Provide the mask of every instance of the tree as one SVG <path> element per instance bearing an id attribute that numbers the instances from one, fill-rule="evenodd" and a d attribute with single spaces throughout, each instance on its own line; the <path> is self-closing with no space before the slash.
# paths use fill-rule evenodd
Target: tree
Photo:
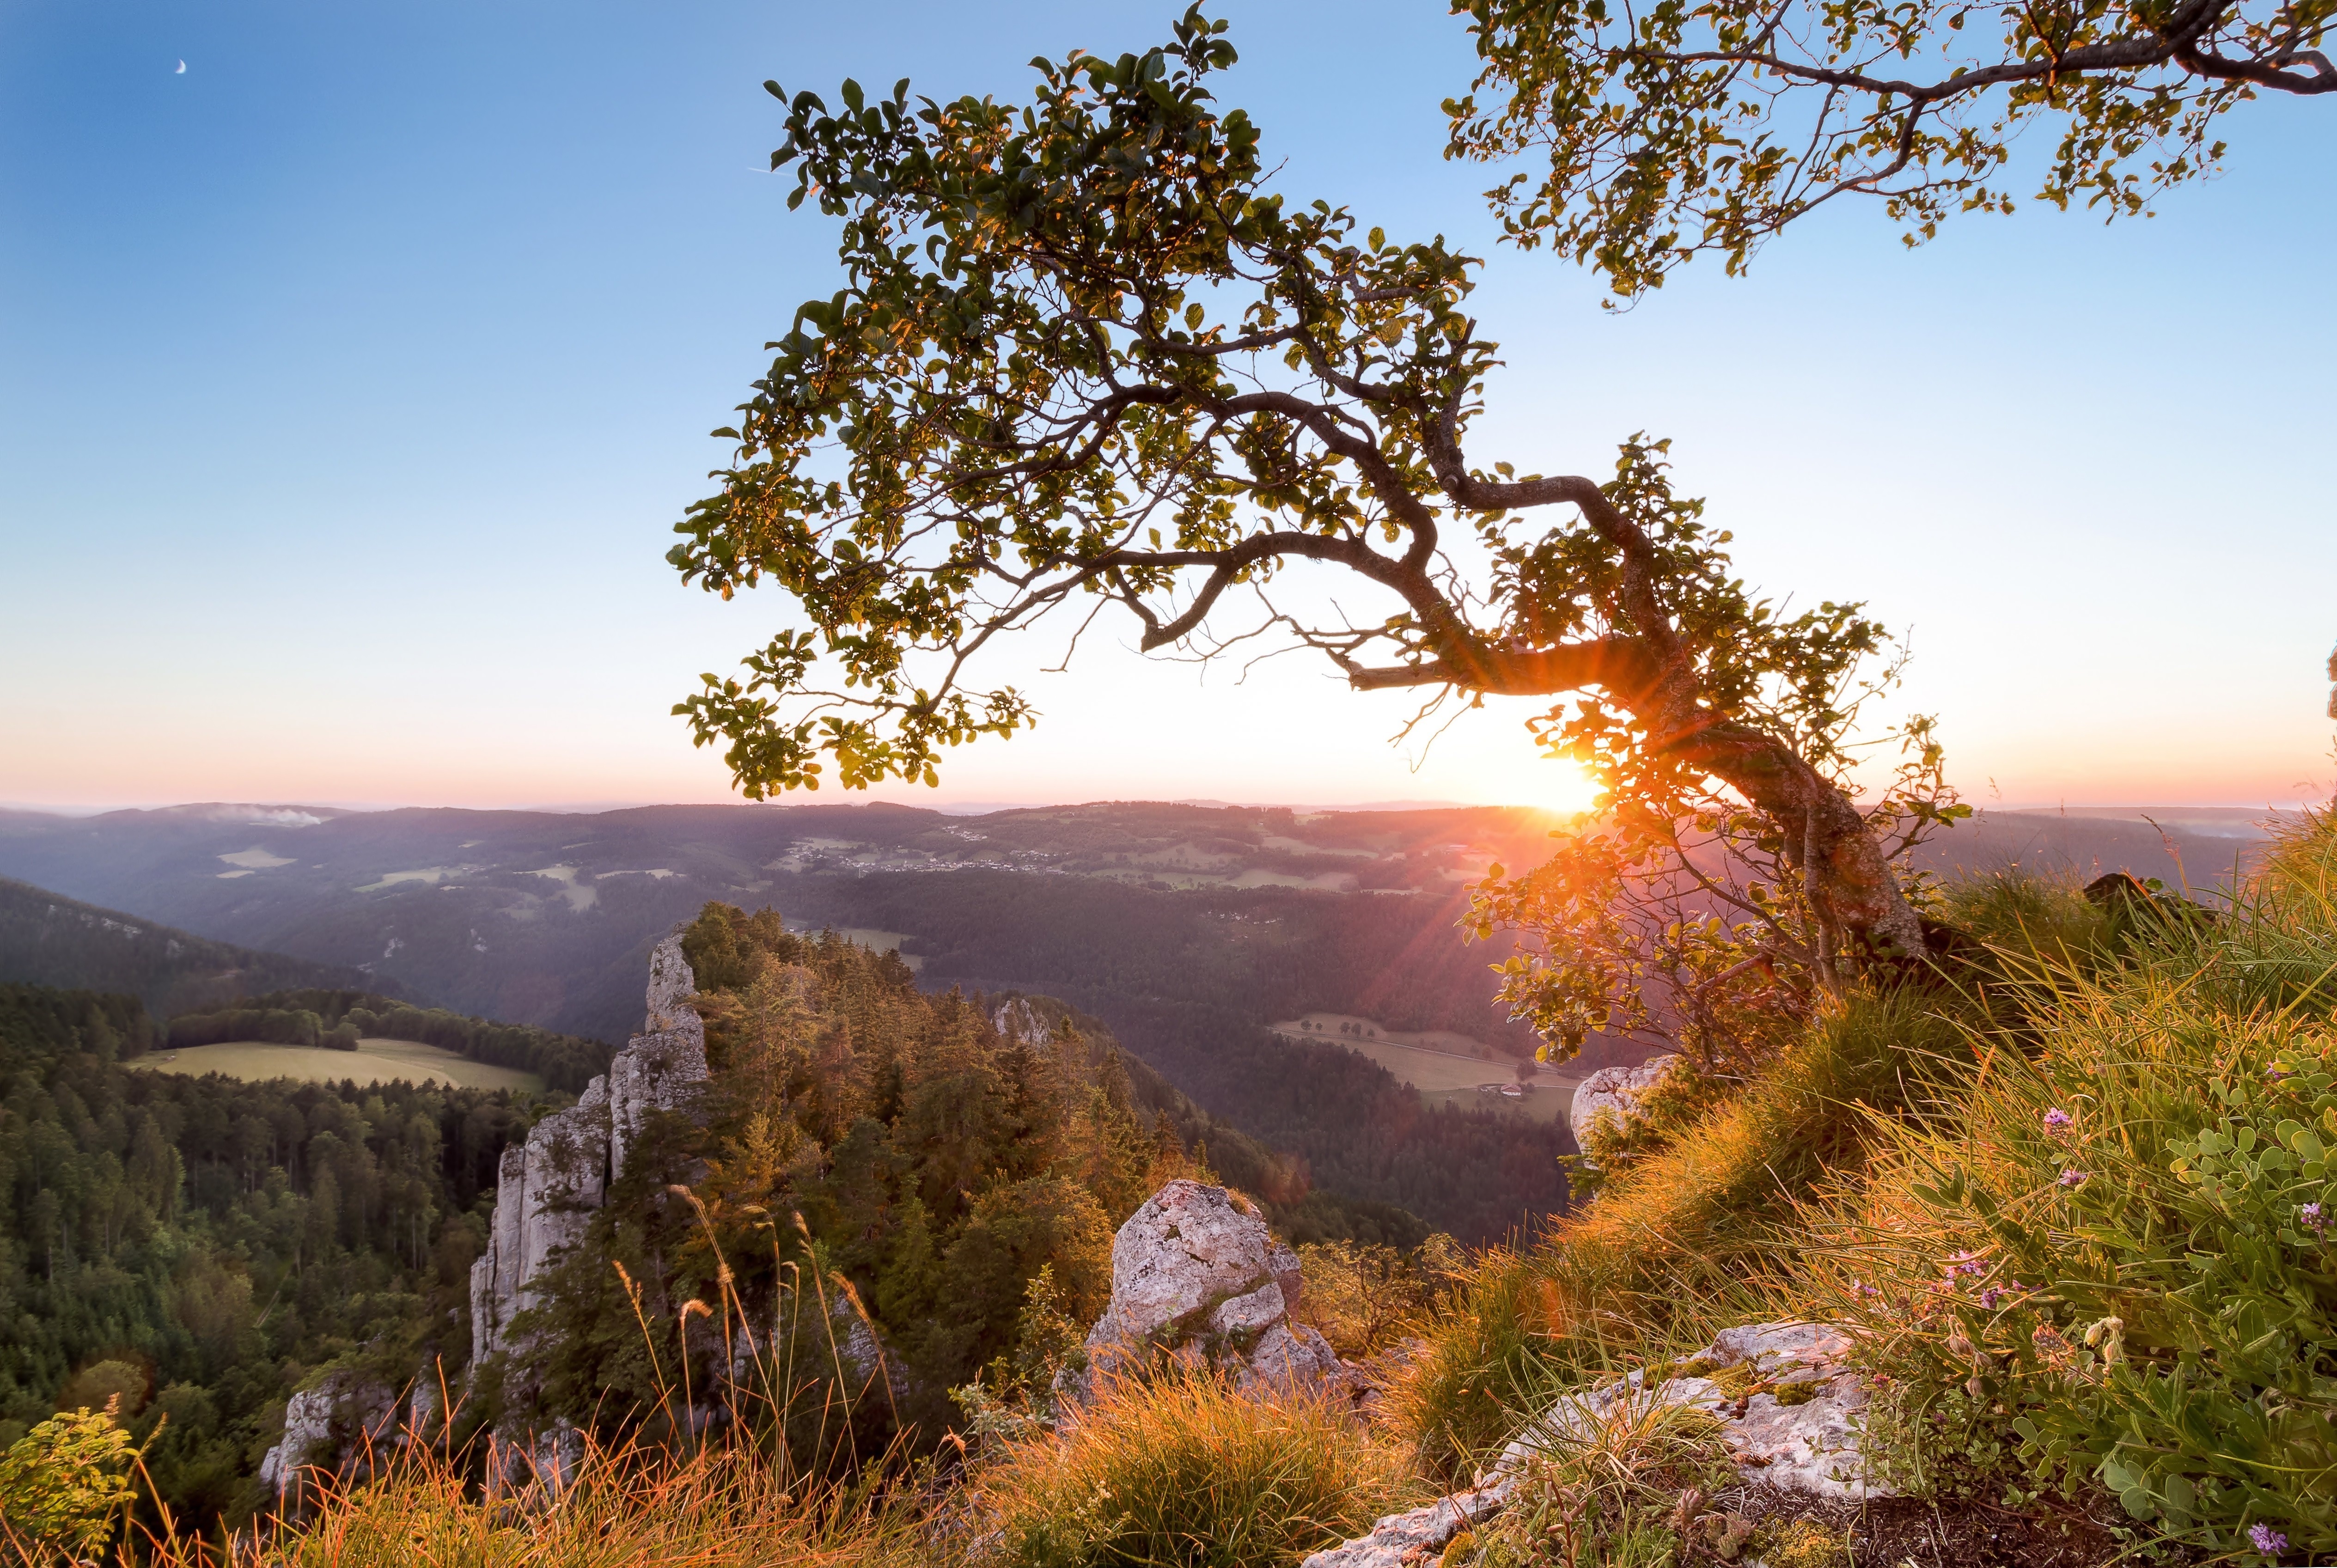
<path id="1" fill-rule="evenodd" d="M 1544 242 L 1605 272 L 1618 295 L 1636 295 L 1699 251 L 1718 251 L 1736 273 L 1765 238 L 1817 207 L 1845 195 L 1879 199 L 1912 246 L 1931 238 L 1951 210 L 2009 211 L 2013 138 L 2033 122 L 2058 125 L 2059 137 L 2037 196 L 2065 210 L 2078 200 L 2109 218 L 2143 212 L 2161 191 L 2214 172 L 2225 149 L 2214 136 L 2221 115 L 2261 93 L 2337 94 L 2337 71 L 2321 51 L 2337 7 L 2331 0 L 2016 0 L 1991 7 L 1949 0 L 1713 0 L 1642 6 L 1600 0 L 1463 0 L 1481 64 L 1473 95 L 1447 103 L 1453 155 L 1489 161 L 1547 154 L 1548 171 L 1518 172 L 1489 193 L 1521 245 Z"/>
<path id="2" fill-rule="evenodd" d="M 803 306 L 733 427 L 737 453 L 716 494 L 690 506 L 670 559 L 688 580 L 725 596 L 768 580 L 795 599 L 805 621 L 680 705 L 700 745 L 719 742 L 745 794 L 816 786 L 829 765 L 846 789 L 890 778 L 934 782 L 943 748 L 1017 730 L 1035 717 L 1022 691 L 972 683 L 976 655 L 1053 613 L 1129 616 L 1143 648 L 1215 655 L 1243 641 L 1323 654 L 1360 691 L 1415 688 L 1472 702 L 1490 694 L 1558 697 L 1541 736 L 1600 769 L 1612 803 L 1674 822 L 1721 799 L 1724 832 L 1748 824 L 1794 871 L 1775 900 L 1814 924 L 1803 957 L 1913 952 L 1923 938 L 1881 837 L 1847 792 L 1845 725 L 1883 632 L 1850 603 L 1785 612 L 1737 581 L 1699 502 L 1672 495 L 1661 441 L 1626 441 L 1611 480 L 1533 475 L 1472 457 L 1467 440 L 1497 348 L 1463 309 L 1476 262 L 1438 240 L 1401 246 L 1325 203 L 1300 207 L 1266 190 L 1257 130 L 1240 110 L 1219 114 L 1205 84 L 1235 51 L 1197 7 L 1149 54 L 1034 62 L 1041 85 L 1030 105 L 870 97 L 848 81 L 836 113 L 809 92 L 787 99 L 787 140 L 772 162 L 798 171 L 792 196 L 841 220 L 846 289 Z M 1301 564 L 1330 566 L 1384 597 L 1383 614 L 1305 613 L 1278 590 Z M 1886 811 L 1936 820 L 1937 799 L 1898 789 Z M 1218 630 L 1233 590 L 1257 606 L 1239 632 Z"/>

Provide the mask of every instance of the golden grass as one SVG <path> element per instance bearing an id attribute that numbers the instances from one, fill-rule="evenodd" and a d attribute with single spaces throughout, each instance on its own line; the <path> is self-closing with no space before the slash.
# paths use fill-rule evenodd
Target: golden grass
<path id="1" fill-rule="evenodd" d="M 558 1491 L 540 1483 L 497 1495 L 484 1494 L 465 1466 L 419 1446 L 398 1454 L 381 1478 L 359 1486 L 324 1483 L 303 1524 L 269 1525 L 225 1544 L 196 1541 L 164 1531 L 133 1531 L 116 1558 L 127 1568 L 899 1568 L 937 1561 L 940 1554 L 917 1535 L 904 1494 L 875 1485 L 836 1487 L 788 1483 L 783 1469 L 749 1446 L 713 1446 L 681 1455 L 638 1446 L 606 1452 L 588 1441 L 584 1462 L 572 1484 Z M 7 1554 L 11 1564 L 54 1568 L 45 1559 L 20 1544 Z"/>
<path id="2" fill-rule="evenodd" d="M 330 1083 L 352 1080 L 362 1085 L 402 1081 L 417 1083 L 437 1083 L 460 1087 L 541 1091 L 541 1077 L 513 1068 L 475 1062 L 433 1045 L 384 1038 L 367 1038 L 354 1053 L 259 1042 L 232 1042 L 154 1052 L 126 1063 L 132 1068 L 191 1075 L 217 1073 L 249 1082 L 279 1079 Z"/>
<path id="3" fill-rule="evenodd" d="M 974 1509 L 997 1536 L 991 1560 L 1012 1568 L 1273 1568 L 1367 1530 L 1375 1517 L 1418 1500 L 1401 1455 L 1340 1406 L 1315 1398 L 1246 1400 L 1217 1377 L 1196 1376 L 1105 1387 L 1093 1406 L 1074 1415 L 1063 1432 L 1010 1442 L 970 1477 Z"/>

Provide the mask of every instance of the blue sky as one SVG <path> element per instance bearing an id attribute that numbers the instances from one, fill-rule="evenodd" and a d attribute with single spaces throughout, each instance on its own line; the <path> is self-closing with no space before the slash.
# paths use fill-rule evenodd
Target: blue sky
<path id="1" fill-rule="evenodd" d="M 935 93 L 1022 92 L 1032 54 L 1139 48 L 1166 34 L 1167 5 L 267 4 L 0 3 L 0 800 L 83 805 L 220 798 L 482 805 L 724 798 L 723 770 L 666 712 L 695 681 L 767 637 L 779 604 L 717 603 L 680 588 L 660 557 L 721 451 L 711 440 L 799 300 L 836 288 L 830 232 L 765 171 L 779 118 L 760 81 L 827 89 L 845 74 Z M 1261 121 L 1292 195 L 1345 201 L 1395 235 L 1445 231 L 1490 257 L 1478 313 L 1509 351 L 1476 446 L 1529 469 L 1603 472 L 1633 430 L 1671 434 L 1683 486 L 1709 497 L 1753 581 L 1806 598 L 1861 598 L 1914 638 L 1911 701 L 1942 716 L 1955 773 L 1978 799 L 2258 804 L 2329 791 L 2322 662 L 2337 635 L 2337 524 L 2326 496 L 2337 108 L 2261 103 L 2230 121 L 2230 174 L 2115 228 L 2028 205 L 2012 220 L 1962 220 L 1912 254 L 1874 210 L 1832 211 L 1775 243 L 1744 280 L 1701 263 L 1629 314 L 1602 315 L 1594 281 L 1559 261 L 1496 249 L 1476 169 L 1442 162 L 1439 99 L 1467 83 L 1467 36 L 1433 4 L 1227 5 L 1244 60 L 1219 90 Z M 1532 755 L 1515 709 L 1476 715 L 1422 760 L 1385 743 L 1401 713 L 1292 664 L 1251 678 L 1150 665 L 1108 643 L 1060 677 L 1035 647 L 996 670 L 1032 687 L 1047 716 L 1034 735 L 960 754 L 943 798 L 1565 800 L 1572 781 Z"/>

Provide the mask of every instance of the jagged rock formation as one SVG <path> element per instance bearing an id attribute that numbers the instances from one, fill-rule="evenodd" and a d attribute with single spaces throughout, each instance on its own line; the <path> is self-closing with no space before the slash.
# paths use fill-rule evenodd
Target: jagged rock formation
<path id="1" fill-rule="evenodd" d="M 397 1396 L 388 1387 L 362 1374 L 344 1369 L 329 1373 L 314 1387 L 295 1393 L 287 1404 L 283 1436 L 262 1458 L 258 1480 L 283 1509 L 303 1472 L 321 1469 L 345 1480 L 370 1468 L 377 1457 L 385 1457 L 399 1435 Z"/>
<path id="2" fill-rule="evenodd" d="M 594 1078 L 574 1105 L 537 1123 L 523 1144 L 506 1148 L 502 1156 L 497 1200 L 487 1250 L 472 1267 L 473 1365 L 512 1348 L 511 1319 L 533 1303 L 532 1286 L 559 1253 L 582 1240 L 611 1181 L 620 1176 L 651 1113 L 686 1108 L 708 1076 L 702 1021 L 688 1004 L 695 983 L 677 935 L 652 952 L 644 1029 L 614 1057 L 608 1076 Z"/>
<path id="3" fill-rule="evenodd" d="M 1290 1320 L 1303 1288 L 1297 1258 L 1287 1247 L 1274 1240 L 1263 1219 L 1224 1188 L 1179 1178 L 1155 1193 L 1119 1229 L 1113 1246 L 1113 1289 L 1109 1308 L 1087 1337 L 1088 1377 L 1138 1365 L 1148 1357 L 1164 1354 L 1193 1367 L 1212 1366 L 1231 1375 L 1238 1387 L 1257 1390 L 1320 1387 L 1345 1381 L 1346 1369 L 1317 1331 Z"/>
<path id="4" fill-rule="evenodd" d="M 1860 1449 L 1862 1418 L 1867 1401 L 1865 1379 L 1847 1364 L 1852 1341 L 1842 1330 L 1815 1323 L 1782 1321 L 1731 1328 L 1652 1387 L 1640 1369 L 1601 1388 L 1566 1396 L 1509 1445 L 1477 1485 L 1423 1508 L 1381 1519 L 1368 1535 L 1307 1557 L 1301 1568 L 1400 1568 L 1443 1548 L 1455 1535 L 1501 1511 L 1541 1448 L 1555 1439 L 1578 1438 L 1623 1406 L 1685 1405 L 1704 1411 L 1717 1422 L 1716 1434 L 1746 1485 L 1834 1502 L 1854 1502 L 1893 1494 L 1869 1476 Z"/>
<path id="5" fill-rule="evenodd" d="M 1610 1114 L 1618 1123 L 1625 1122 L 1637 1113 L 1640 1099 L 1665 1074 L 1676 1058 L 1665 1054 L 1634 1067 L 1608 1067 L 1596 1072 L 1576 1087 L 1569 1109 L 1569 1121 L 1578 1150 L 1584 1148 L 1587 1132 L 1602 1112 Z"/>

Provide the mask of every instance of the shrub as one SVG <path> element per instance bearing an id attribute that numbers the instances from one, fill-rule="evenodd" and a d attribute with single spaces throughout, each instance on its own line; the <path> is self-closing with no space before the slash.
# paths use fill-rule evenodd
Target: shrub
<path id="1" fill-rule="evenodd" d="M 0 1458 L 0 1523 L 18 1554 L 36 1563 L 59 1557 L 73 1562 L 98 1554 L 111 1536 L 119 1515 L 127 1509 L 132 1494 L 127 1474 L 135 1457 L 129 1434 L 106 1412 L 98 1413 L 83 1408 L 38 1423 Z"/>
<path id="2" fill-rule="evenodd" d="M 1740 1515 L 1707 1506 L 1709 1499 L 1733 1490 L 1737 1478 L 1710 1417 L 1689 1407 L 1625 1399 L 1598 1417 L 1584 1412 L 1567 1431 L 1540 1434 L 1538 1455 L 1526 1465 L 1511 1507 L 1468 1539 L 1460 1554 L 1448 1550 L 1443 1560 L 1481 1568 L 1521 1568 L 1550 1563 L 1599 1564 L 1603 1568 L 1669 1568 L 1718 1548 L 1731 1557 L 1754 1536 L 1754 1526 Z"/>
<path id="3" fill-rule="evenodd" d="M 1403 1466 L 1398 1457 L 1330 1404 L 1310 1399 L 1248 1401 L 1212 1377 L 1111 1384 L 1058 1433 L 1014 1439 L 970 1479 L 981 1505 L 995 1522 L 997 1562 L 1018 1568 L 1130 1568 L 1173 1563 L 1184 1568 L 1256 1568 L 1296 1563 L 1305 1554 L 1368 1528 L 1374 1518 L 1403 1503 Z"/>
<path id="4" fill-rule="evenodd" d="M 1410 1253 L 1382 1244 L 1337 1240 L 1305 1244 L 1297 1249 L 1304 1279 L 1296 1317 L 1321 1333 L 1341 1357 L 1359 1360 L 1383 1351 L 1410 1332 L 1432 1308 L 1441 1277 L 1458 1264 L 1462 1253 L 1452 1238 L 1438 1235 Z"/>

